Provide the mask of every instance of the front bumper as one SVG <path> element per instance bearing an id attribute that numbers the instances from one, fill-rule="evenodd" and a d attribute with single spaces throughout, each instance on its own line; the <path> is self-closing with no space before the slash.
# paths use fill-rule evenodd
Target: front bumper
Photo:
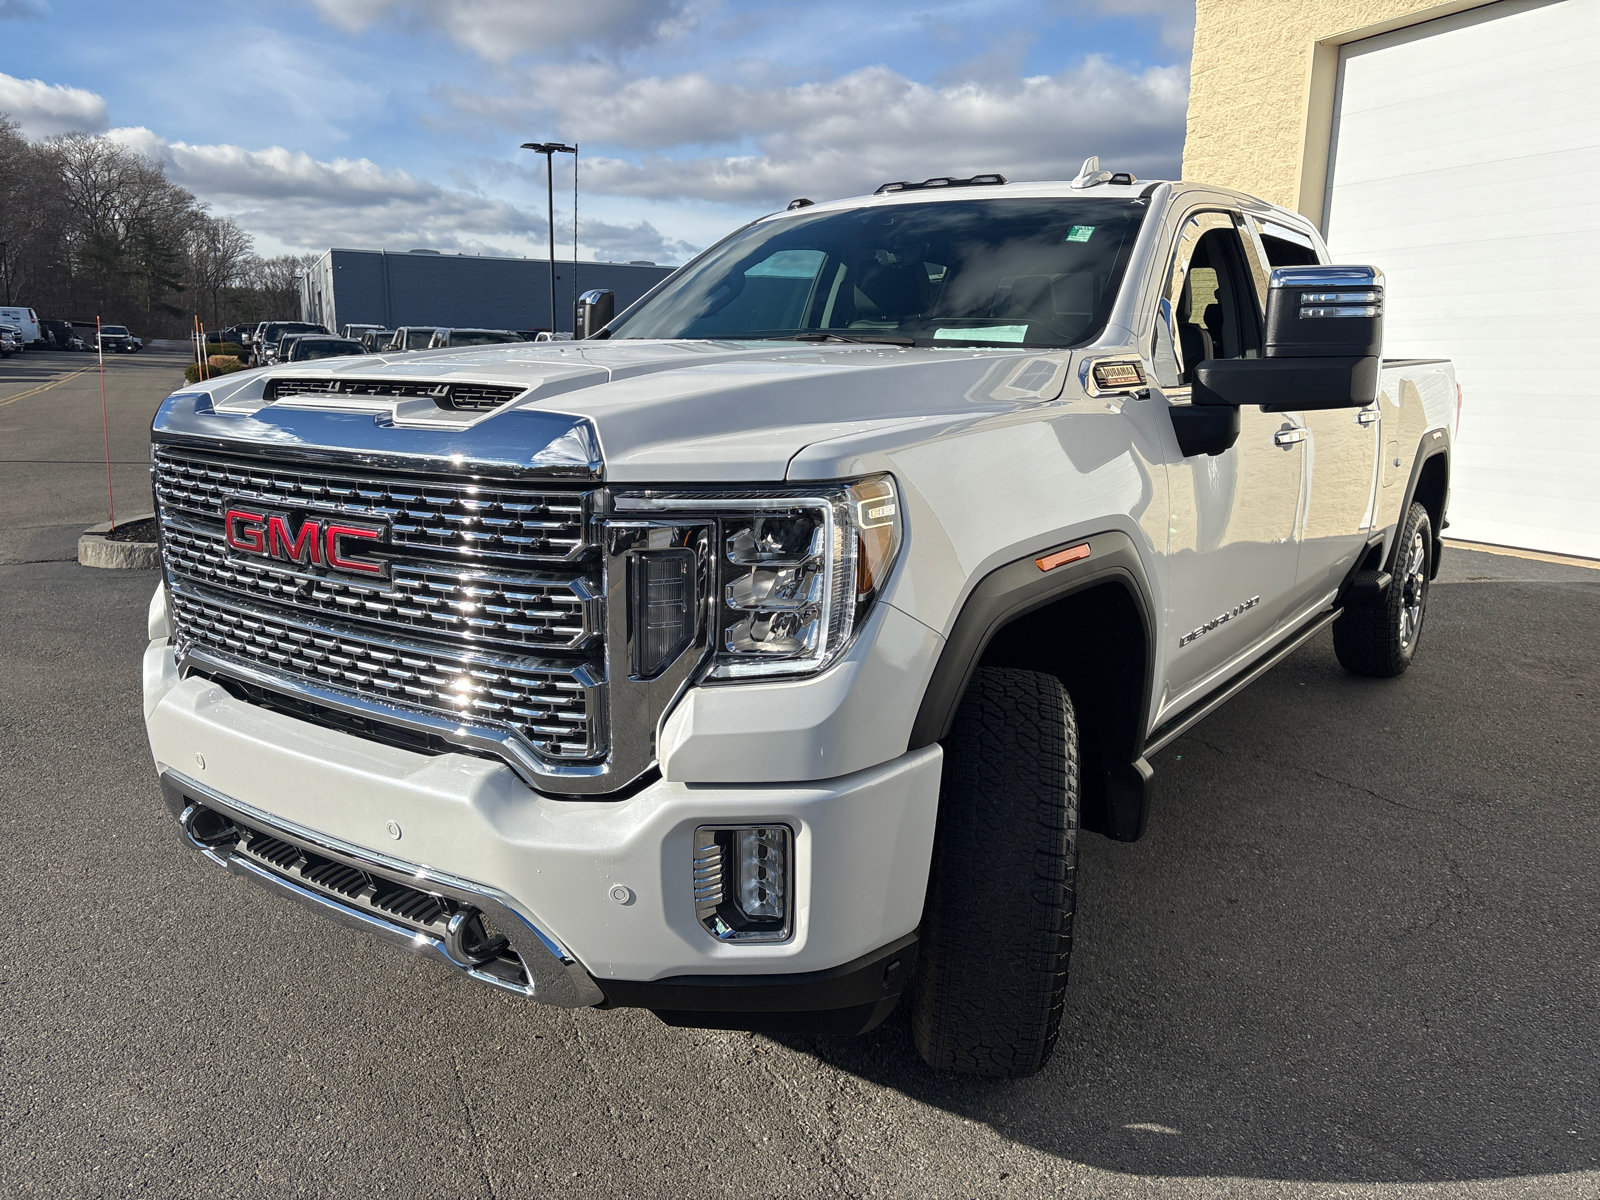
<path id="1" fill-rule="evenodd" d="M 423 755 L 331 730 L 242 702 L 204 678 L 179 679 L 165 639 L 155 640 L 145 658 L 145 707 L 151 747 L 178 816 L 195 801 L 333 857 L 346 854 L 367 869 L 409 875 L 426 892 L 464 891 L 524 953 L 533 998 L 556 1004 L 632 1003 L 684 1013 L 784 1007 L 772 992 L 788 978 L 815 1000 L 831 993 L 818 982 L 850 976 L 850 988 L 871 977 L 897 993 L 908 957 L 903 952 L 921 917 L 937 807 L 941 753 L 936 746 L 840 778 L 807 783 L 738 785 L 654 782 L 621 801 L 553 799 L 531 792 L 502 764 L 461 754 Z M 693 833 L 699 824 L 786 823 L 795 831 L 794 934 L 779 944 L 719 943 L 696 920 L 692 887 Z M 401 928 L 418 949 L 462 964 Z M 717 989 L 735 976 L 749 987 Z M 357 923 L 393 936 L 356 913 Z"/>

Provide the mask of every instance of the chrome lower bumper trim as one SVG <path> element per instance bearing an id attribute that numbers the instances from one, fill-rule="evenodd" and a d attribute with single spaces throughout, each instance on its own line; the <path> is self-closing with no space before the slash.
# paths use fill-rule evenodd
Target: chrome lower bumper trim
<path id="1" fill-rule="evenodd" d="M 183 830 L 186 840 L 212 861 L 348 927 L 365 930 L 389 942 L 455 967 L 477 980 L 530 997 L 543 1004 L 567 1008 L 588 1007 L 605 1002 L 604 994 L 573 956 L 523 914 L 510 896 L 493 888 L 360 847 L 298 825 L 221 794 L 177 772 L 167 771 L 160 776 L 164 800 Z M 232 845 L 208 845 L 195 836 L 188 823 L 193 810 L 202 806 L 256 830 L 370 874 L 479 909 L 495 923 L 522 962 L 528 978 L 527 985 L 511 983 L 452 955 L 444 940 L 382 918 L 277 873 L 235 851 Z"/>

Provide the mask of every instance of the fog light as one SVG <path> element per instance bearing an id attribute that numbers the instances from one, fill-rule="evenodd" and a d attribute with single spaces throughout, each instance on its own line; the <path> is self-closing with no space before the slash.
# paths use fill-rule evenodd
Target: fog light
<path id="1" fill-rule="evenodd" d="M 696 830 L 693 866 L 693 890 L 696 914 L 704 927 L 721 941 L 784 941 L 791 935 L 793 834 L 787 825 L 729 827 L 701 827 Z"/>

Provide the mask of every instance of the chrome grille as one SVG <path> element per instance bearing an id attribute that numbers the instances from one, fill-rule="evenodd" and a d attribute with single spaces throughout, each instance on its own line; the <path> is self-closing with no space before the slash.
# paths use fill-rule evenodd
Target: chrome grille
<path id="1" fill-rule="evenodd" d="M 308 508 L 389 520 L 393 545 L 454 555 L 557 561 L 574 561 L 588 549 L 585 494 L 500 482 L 465 482 L 375 470 L 356 472 L 329 467 L 264 460 L 163 446 L 154 452 L 154 489 L 163 510 L 179 510 L 215 520 L 220 519 L 224 497 L 237 496 L 284 508 Z"/>
<path id="2" fill-rule="evenodd" d="M 526 387 L 501 385 L 335 378 L 282 378 L 268 381 L 264 397 L 269 401 L 301 395 L 339 397 L 424 398 L 433 400 L 441 407 L 467 411 L 487 411 L 499 407 L 527 391 Z"/>
<path id="3" fill-rule="evenodd" d="M 162 522 L 168 569 L 180 578 L 295 607 L 432 634 L 532 648 L 560 650 L 580 648 L 598 634 L 600 626 L 599 598 L 583 576 L 539 574 L 434 565 L 414 560 L 393 563 L 391 583 L 373 584 L 329 575 L 311 576 L 268 561 L 229 554 L 219 522 L 203 523 L 166 512 Z"/>
<path id="4" fill-rule="evenodd" d="M 514 730 L 540 755 L 559 760 L 587 759 L 599 752 L 598 687 L 581 666 L 452 650 L 419 640 L 379 638 L 348 623 L 286 619 L 268 609 L 242 605 L 179 583 L 170 588 L 175 640 L 180 654 L 194 646 L 275 673 L 461 721 L 496 725 Z"/>

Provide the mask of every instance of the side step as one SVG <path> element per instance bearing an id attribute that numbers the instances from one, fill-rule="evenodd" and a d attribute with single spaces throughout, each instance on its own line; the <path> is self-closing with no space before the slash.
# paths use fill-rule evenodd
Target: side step
<path id="1" fill-rule="evenodd" d="M 1171 719 L 1156 730 L 1147 741 L 1142 754 L 1146 758 L 1152 756 L 1218 708 L 1333 622 L 1341 613 L 1337 608 L 1325 612 L 1314 618 L 1265 657 L 1253 664 L 1211 693 L 1203 700 Z"/>

